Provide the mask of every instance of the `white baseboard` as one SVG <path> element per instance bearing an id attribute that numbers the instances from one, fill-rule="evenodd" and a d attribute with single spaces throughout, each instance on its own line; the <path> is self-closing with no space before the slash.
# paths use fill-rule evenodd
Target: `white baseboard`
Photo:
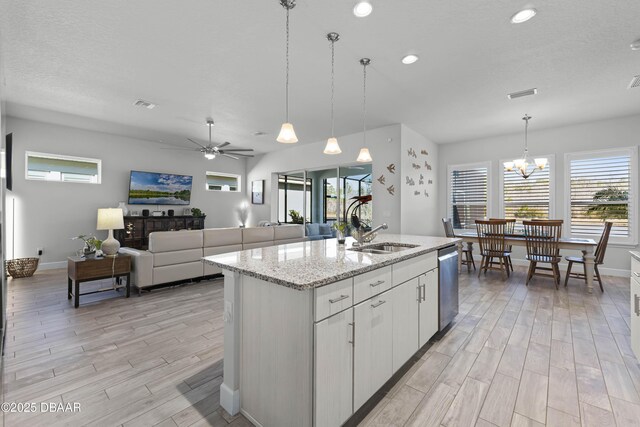
<path id="1" fill-rule="evenodd" d="M 64 261 L 60 261 L 60 262 L 39 263 L 38 268 L 38 270 L 44 270 L 59 269 L 66 268 L 68 262 Z"/>
<path id="2" fill-rule="evenodd" d="M 604 267 L 599 267 L 600 275 L 605 275 L 617 277 L 630 277 L 631 272 L 630 270 L 610 268 Z M 522 266 L 529 267 L 529 261 L 522 259 L 512 259 L 513 266 Z M 563 262 L 559 264 L 560 271 L 566 271 L 567 267 L 566 263 Z M 481 258 L 480 256 L 474 255 L 474 259 L 478 267 Z M 574 268 L 572 271 L 579 271 Z"/>

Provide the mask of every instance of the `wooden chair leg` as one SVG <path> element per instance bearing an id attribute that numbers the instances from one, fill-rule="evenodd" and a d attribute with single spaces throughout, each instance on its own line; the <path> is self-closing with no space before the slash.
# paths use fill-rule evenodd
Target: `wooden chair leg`
<path id="1" fill-rule="evenodd" d="M 565 278 L 564 286 L 567 287 L 568 281 L 571 273 L 573 261 L 569 261 Z"/>
<path id="2" fill-rule="evenodd" d="M 469 258 L 473 267 L 473 268 L 475 272 L 476 268 L 475 262 L 473 256 L 473 254 L 470 250 L 469 254 Z"/>
<path id="3" fill-rule="evenodd" d="M 508 278 L 508 268 L 505 264 L 504 266 L 503 257 L 499 257 L 499 265 L 501 272 L 504 275 L 506 272 L 506 276 L 505 279 Z"/>
<path id="4" fill-rule="evenodd" d="M 483 265 L 484 267 L 486 257 L 483 255 L 481 255 L 481 258 L 480 267 L 478 271 L 478 276 L 479 278 L 483 270 Z"/>
<path id="5" fill-rule="evenodd" d="M 558 286 L 560 282 L 560 275 L 559 268 L 557 263 L 552 263 L 553 276 L 555 284 L 556 290 L 558 289 Z"/>
<path id="6" fill-rule="evenodd" d="M 532 276 L 533 262 L 530 261 L 530 263 L 527 276 L 526 284 L 528 287 L 528 284 Z"/>
<path id="7" fill-rule="evenodd" d="M 507 278 L 511 277 L 510 276 L 510 269 L 509 265 L 508 258 L 504 258 L 505 269 L 507 274 Z"/>
<path id="8" fill-rule="evenodd" d="M 594 268 L 597 279 L 598 280 L 601 291 L 602 292 L 604 292 L 603 285 L 597 265 L 594 265 Z"/>

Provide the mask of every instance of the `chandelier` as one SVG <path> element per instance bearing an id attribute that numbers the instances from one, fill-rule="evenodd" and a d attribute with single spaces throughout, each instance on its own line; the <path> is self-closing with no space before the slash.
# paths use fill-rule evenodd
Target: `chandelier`
<path id="1" fill-rule="evenodd" d="M 504 162 L 504 166 L 505 170 L 514 172 L 520 175 L 525 179 L 527 179 L 537 170 L 543 170 L 547 164 L 547 158 L 534 158 L 533 160 L 529 157 L 528 150 L 528 125 L 529 121 L 532 117 L 526 114 L 522 119 L 525 121 L 525 145 L 523 157 L 509 162 Z"/>

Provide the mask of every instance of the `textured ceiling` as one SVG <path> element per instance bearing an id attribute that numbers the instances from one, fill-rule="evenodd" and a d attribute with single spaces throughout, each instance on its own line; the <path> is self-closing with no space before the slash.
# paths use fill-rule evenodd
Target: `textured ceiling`
<path id="1" fill-rule="evenodd" d="M 640 52 L 630 50 L 629 44 L 640 36 L 640 0 L 539 0 L 534 3 L 540 14 L 526 24 L 512 25 L 509 16 L 526 4 L 512 0 L 476 1 L 372 0 L 375 10 L 369 18 L 357 19 L 351 13 L 354 0 L 300 0 L 291 14 L 291 117 L 301 143 L 324 140 L 329 134 L 330 48 L 324 34 L 334 30 L 342 36 L 336 47 L 336 135 L 345 135 L 361 130 L 362 69 L 357 60 L 365 56 L 373 58 L 368 77 L 369 128 L 401 122 L 439 143 L 449 142 L 522 131 L 522 114 L 532 114 L 531 130 L 640 113 L 640 89 L 627 90 L 631 77 L 640 73 Z M 5 78 L 2 95 L 12 115 L 62 122 L 62 117 L 74 117 L 73 123 L 101 123 L 104 130 L 181 144 L 184 137 L 207 139 L 206 117 L 212 116 L 217 124 L 213 138 L 263 152 L 285 148 L 274 141 L 284 116 L 284 13 L 277 0 L 218 1 L 105 0 L 0 0 L 1 53 Z M 506 93 L 535 87 L 540 90 L 537 96 L 509 102 Z M 412 66 L 401 65 L 400 58 L 409 52 L 420 54 L 420 60 Z M 131 106 L 138 97 L 159 104 L 155 110 Z M 255 131 L 268 132 L 264 137 L 252 136 Z"/>

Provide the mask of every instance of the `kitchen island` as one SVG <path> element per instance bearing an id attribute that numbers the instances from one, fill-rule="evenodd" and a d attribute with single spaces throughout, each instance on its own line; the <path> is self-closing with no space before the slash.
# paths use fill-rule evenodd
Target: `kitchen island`
<path id="1" fill-rule="evenodd" d="M 224 274 L 224 380 L 220 390 L 220 405 L 232 415 L 242 412 L 254 424 L 264 426 L 340 426 L 385 384 L 438 330 L 438 250 L 458 244 L 459 239 L 435 237 L 383 234 L 370 244 L 353 248 L 354 239 L 348 238 L 346 245 L 338 245 L 336 239 L 305 242 L 254 249 L 206 257 L 204 262 L 220 267 Z"/>

